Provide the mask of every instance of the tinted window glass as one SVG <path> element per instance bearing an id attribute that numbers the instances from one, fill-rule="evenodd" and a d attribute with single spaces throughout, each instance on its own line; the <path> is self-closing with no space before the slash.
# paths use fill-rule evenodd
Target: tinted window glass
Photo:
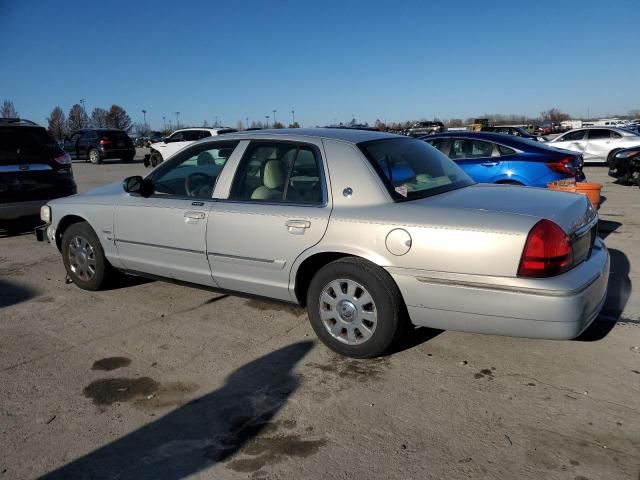
<path id="1" fill-rule="evenodd" d="M 508 147 L 501 145 L 498 144 L 497 147 L 499 152 L 501 156 L 512 155 L 516 153 L 516 151 Z"/>
<path id="2" fill-rule="evenodd" d="M 445 139 L 430 139 L 425 141 L 431 145 L 441 151 L 444 151 L 445 141 Z"/>
<path id="3" fill-rule="evenodd" d="M 463 170 L 436 149 L 419 140 L 407 139 L 385 139 L 361 143 L 357 145 L 370 162 L 381 178 L 393 198 L 398 201 L 416 199 L 470 185 L 474 183 Z"/>
<path id="4" fill-rule="evenodd" d="M 153 178 L 154 194 L 205 199 L 211 198 L 216 180 L 227 160 L 231 155 L 238 142 L 226 142 L 219 144 L 200 145 L 183 153 L 162 167 Z"/>
<path id="5" fill-rule="evenodd" d="M 320 174 L 320 165 L 312 147 L 302 145 L 278 142 L 254 142 L 248 148 L 237 171 L 232 187 L 230 198 L 234 200 L 313 204 L 322 203 L 322 178 Z"/>
<path id="6" fill-rule="evenodd" d="M 184 140 L 184 132 L 177 132 L 173 134 L 167 139 L 167 143 L 175 142 L 179 142 Z"/>
<path id="7" fill-rule="evenodd" d="M 605 139 L 609 139 L 611 135 L 610 130 L 604 129 L 590 129 L 588 132 L 588 136 L 589 140 Z"/>
<path id="8" fill-rule="evenodd" d="M 181 132 L 183 133 L 183 137 L 182 141 L 195 141 L 201 138 L 201 131 L 197 130 L 192 130 L 188 131 Z"/>
<path id="9" fill-rule="evenodd" d="M 48 163 L 47 161 L 58 155 L 62 154 L 60 147 L 45 129 L 41 127 L 0 128 L 0 165 L 10 165 L 18 163 Z"/>
<path id="10" fill-rule="evenodd" d="M 203 130 L 201 132 L 200 130 L 199 138 L 204 138 L 209 137 L 211 136 L 211 132 Z"/>
<path id="11" fill-rule="evenodd" d="M 611 134 L 612 138 L 622 138 L 622 135 L 619 133 L 615 131 L 611 131 Z"/>
<path id="12" fill-rule="evenodd" d="M 575 130 L 577 131 L 572 131 L 559 138 L 559 141 L 574 141 L 581 140 L 584 138 L 585 130 Z"/>
<path id="13" fill-rule="evenodd" d="M 450 158 L 455 159 L 467 159 L 491 157 L 493 150 L 493 144 L 489 142 L 479 140 L 463 139 L 455 139 L 452 143 L 450 154 Z"/>

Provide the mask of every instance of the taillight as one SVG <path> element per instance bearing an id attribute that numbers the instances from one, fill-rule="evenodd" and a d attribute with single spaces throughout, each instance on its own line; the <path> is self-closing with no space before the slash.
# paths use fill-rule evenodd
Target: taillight
<path id="1" fill-rule="evenodd" d="M 111 144 L 111 140 L 110 140 L 107 138 L 102 138 L 99 143 L 101 145 L 107 145 Z"/>
<path id="2" fill-rule="evenodd" d="M 71 158 L 69 154 L 65 152 L 64 154 L 54 158 L 55 159 L 53 160 L 62 165 L 69 165 L 73 162 L 71 162 Z"/>
<path id="3" fill-rule="evenodd" d="M 571 175 L 575 175 L 576 169 L 573 164 L 574 158 L 572 157 L 565 157 L 553 162 L 545 163 L 553 171 L 559 173 Z"/>
<path id="4" fill-rule="evenodd" d="M 518 276 L 531 277 L 547 277 L 556 275 L 568 270 L 573 266 L 573 257 L 571 241 L 567 234 L 556 224 L 548 220 L 540 220 L 529 233 L 523 252 L 518 271 Z"/>

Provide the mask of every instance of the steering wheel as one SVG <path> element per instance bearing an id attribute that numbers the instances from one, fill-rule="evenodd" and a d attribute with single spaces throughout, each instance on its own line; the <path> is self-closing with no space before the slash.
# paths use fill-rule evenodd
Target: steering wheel
<path id="1" fill-rule="evenodd" d="M 195 197 L 211 197 L 212 193 L 213 193 L 214 177 L 201 172 L 195 172 L 188 175 L 185 179 L 185 190 L 188 196 Z"/>

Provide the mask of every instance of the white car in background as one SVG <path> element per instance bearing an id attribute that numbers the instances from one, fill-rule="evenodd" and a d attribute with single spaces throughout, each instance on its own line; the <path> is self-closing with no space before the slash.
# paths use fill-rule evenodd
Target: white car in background
<path id="1" fill-rule="evenodd" d="M 210 128 L 206 127 L 199 127 L 197 128 L 185 128 L 174 131 L 170 136 L 159 142 L 150 145 L 149 165 L 153 167 L 167 159 L 183 148 L 198 140 L 205 138 L 228 133 L 236 132 L 237 130 L 231 128 L 223 127 Z"/>
<path id="2" fill-rule="evenodd" d="M 549 145 L 557 148 L 581 152 L 585 163 L 608 163 L 611 158 L 620 150 L 640 145 L 640 135 L 628 130 L 620 128 L 596 126 L 572 130 L 549 141 Z"/>

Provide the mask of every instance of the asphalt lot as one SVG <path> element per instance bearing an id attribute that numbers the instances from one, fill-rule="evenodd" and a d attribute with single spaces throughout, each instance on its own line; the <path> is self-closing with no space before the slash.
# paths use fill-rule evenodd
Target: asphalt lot
<path id="1" fill-rule="evenodd" d="M 640 293 L 632 286 L 640 284 L 640 188 L 614 184 L 603 167 L 587 167 L 587 179 L 604 183 L 600 230 L 612 255 L 610 290 L 604 313 L 582 339 L 564 342 L 532 340 L 420 329 L 395 353 L 375 360 L 359 361 L 336 356 L 316 341 L 303 310 L 294 306 L 224 295 L 155 281 L 131 280 L 115 290 L 88 293 L 64 282 L 64 269 L 58 252 L 29 234 L 0 236 L 0 479 L 47 478 L 213 478 L 424 479 L 436 478 L 565 479 L 639 479 L 640 467 Z M 115 161 L 96 166 L 83 163 L 73 164 L 80 191 L 146 171 L 140 160 L 127 165 Z"/>

